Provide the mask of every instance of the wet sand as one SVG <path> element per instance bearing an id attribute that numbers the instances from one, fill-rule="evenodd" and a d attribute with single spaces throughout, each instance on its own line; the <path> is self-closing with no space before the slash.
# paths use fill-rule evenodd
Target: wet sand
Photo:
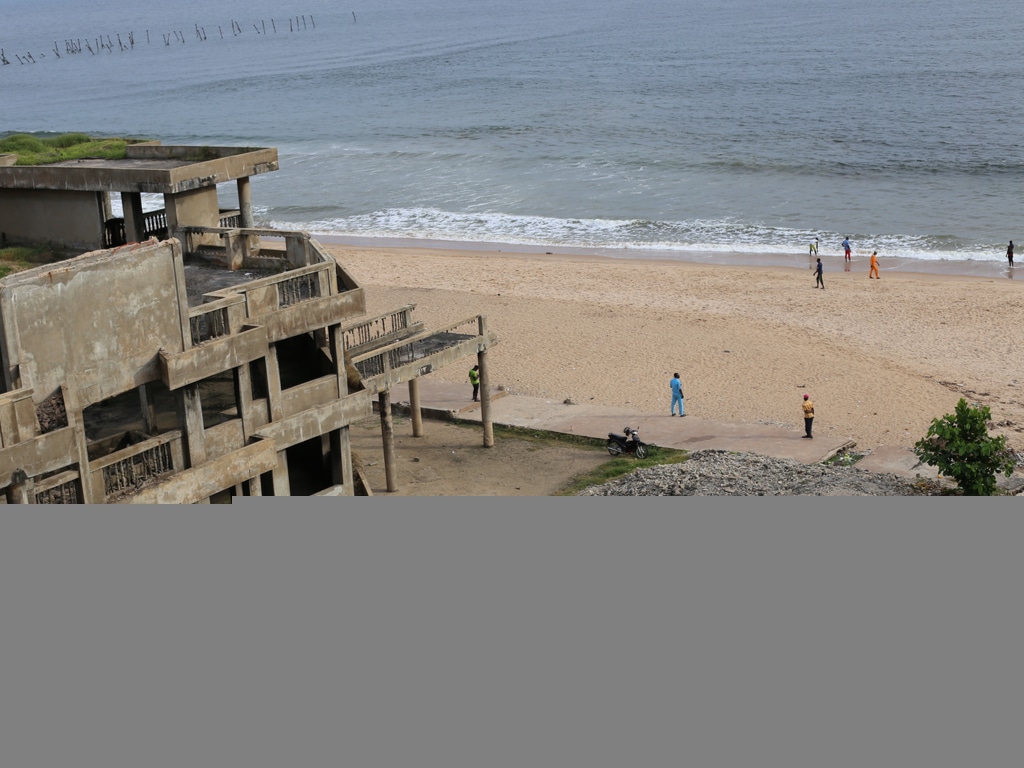
<path id="1" fill-rule="evenodd" d="M 684 383 L 687 413 L 710 419 L 786 425 L 802 431 L 801 394 L 809 392 L 816 405 L 815 433 L 853 438 L 862 450 L 884 445 L 907 447 L 924 435 L 932 419 L 952 411 L 960 396 L 991 406 L 995 433 L 1006 434 L 1013 448 L 1024 448 L 1024 368 L 1018 326 L 1024 315 L 1024 277 L 1008 280 L 1006 262 L 900 262 L 880 254 L 881 280 L 868 280 L 868 257 L 856 251 L 848 272 L 841 255 L 823 254 L 825 290 L 815 288 L 810 258 L 783 254 L 705 254 L 706 262 L 653 258 L 646 252 L 615 259 L 604 255 L 511 251 L 500 245 L 334 241 L 317 237 L 366 289 L 368 313 L 378 313 L 408 303 L 417 304 L 415 315 L 431 328 L 483 313 L 501 341 L 489 354 L 491 383 L 521 394 L 632 408 L 668 416 L 672 373 L 678 371 Z M 461 382 L 467 372 L 453 366 L 430 375 Z"/>

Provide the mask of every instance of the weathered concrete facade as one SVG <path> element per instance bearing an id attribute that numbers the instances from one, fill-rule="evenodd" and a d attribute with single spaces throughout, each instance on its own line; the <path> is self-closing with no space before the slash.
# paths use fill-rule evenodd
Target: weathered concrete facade
<path id="1" fill-rule="evenodd" d="M 431 332 L 412 319 L 412 305 L 366 318 L 363 288 L 306 233 L 193 224 L 176 228 L 180 239 L 156 240 L 96 251 L 0 279 L 0 503 L 201 503 L 243 495 L 352 495 L 364 491 L 353 467 L 348 425 L 371 416 L 375 398 L 380 405 L 385 455 L 392 436 L 389 394 L 391 386 L 420 376 L 473 354 L 486 370 L 486 350 L 497 341 L 482 317 L 472 317 Z M 389 490 L 395 481 L 393 467 L 388 467 Z M 493 439 L 485 423 L 484 444 Z"/>
<path id="2" fill-rule="evenodd" d="M 184 227 L 253 226 L 249 179 L 254 175 L 279 169 L 277 149 L 261 148 L 168 146 L 154 142 L 127 146 L 124 160 L 83 159 L 40 166 L 18 166 L 0 163 L 0 232 L 9 244 L 52 244 L 64 249 L 92 250 L 145 240 L 152 236 L 180 238 Z M 216 185 L 235 181 L 237 192 L 236 206 L 221 208 Z M 164 209 L 143 212 L 142 193 L 163 194 Z M 119 194 L 124 217 L 111 217 L 111 194 Z"/>

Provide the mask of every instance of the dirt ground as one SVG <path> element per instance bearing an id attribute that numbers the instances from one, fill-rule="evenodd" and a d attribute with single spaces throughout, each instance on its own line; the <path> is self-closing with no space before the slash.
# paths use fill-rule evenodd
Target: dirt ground
<path id="1" fill-rule="evenodd" d="M 352 426 L 350 432 L 353 451 L 357 455 L 375 496 L 549 496 L 561 489 L 574 477 L 610 459 L 605 450 L 560 443 L 550 444 L 496 434 L 494 447 L 483 448 L 481 426 L 466 426 L 448 422 L 424 419 L 422 437 L 413 437 L 409 418 L 394 416 L 396 481 L 398 489 L 390 494 L 387 489 L 379 416 Z"/>

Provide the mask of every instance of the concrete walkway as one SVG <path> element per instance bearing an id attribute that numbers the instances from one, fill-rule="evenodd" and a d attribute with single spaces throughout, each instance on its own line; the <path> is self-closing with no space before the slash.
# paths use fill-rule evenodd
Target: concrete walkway
<path id="1" fill-rule="evenodd" d="M 491 419 L 494 424 L 521 427 L 601 439 L 605 439 L 610 431 L 621 435 L 624 426 L 639 427 L 640 438 L 653 445 L 691 451 L 712 449 L 753 453 L 779 458 L 787 458 L 808 464 L 818 463 L 855 446 L 854 440 L 820 435 L 811 440 L 802 438 L 802 428 L 788 429 L 776 426 L 715 421 L 688 416 L 680 418 L 662 414 L 643 413 L 629 409 L 586 404 L 569 405 L 545 399 L 494 391 L 491 396 Z M 470 400 L 471 390 L 469 384 L 455 384 L 432 380 L 428 376 L 420 379 L 420 405 L 425 418 L 455 419 L 480 422 L 480 405 Z M 912 451 L 894 447 L 881 447 L 868 453 L 856 466 L 869 471 L 890 473 L 905 477 L 937 477 L 936 469 L 920 463 Z M 391 399 L 394 406 L 409 407 L 408 386 L 403 384 L 392 388 Z"/>

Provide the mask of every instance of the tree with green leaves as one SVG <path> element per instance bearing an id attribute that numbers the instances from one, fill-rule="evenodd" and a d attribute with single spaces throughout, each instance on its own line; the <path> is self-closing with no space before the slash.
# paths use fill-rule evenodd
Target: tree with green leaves
<path id="1" fill-rule="evenodd" d="M 962 397 L 957 404 L 954 413 L 934 419 L 925 437 L 914 444 L 914 453 L 926 464 L 937 467 L 941 473 L 954 479 L 965 496 L 987 496 L 996 493 L 996 473 L 1003 472 L 1008 478 L 1015 466 L 1014 454 L 1007 448 L 1005 436 L 993 437 L 988 434 L 987 427 L 991 414 L 989 406 L 972 406 Z"/>

